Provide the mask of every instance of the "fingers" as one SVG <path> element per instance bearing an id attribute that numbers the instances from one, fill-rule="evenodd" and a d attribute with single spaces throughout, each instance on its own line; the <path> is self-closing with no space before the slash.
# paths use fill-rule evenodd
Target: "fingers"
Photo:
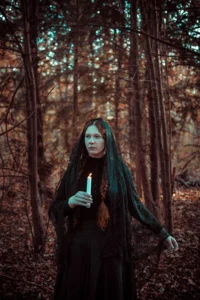
<path id="1" fill-rule="evenodd" d="M 171 249 L 176 251 L 177 249 L 178 251 L 178 244 L 176 240 L 176 238 L 175 240 L 172 236 L 170 242 Z"/>
<path id="2" fill-rule="evenodd" d="M 87 203 L 92 203 L 93 202 L 92 198 L 89 198 L 81 196 L 76 196 L 75 199 L 80 202 Z"/>
<path id="3" fill-rule="evenodd" d="M 173 251 L 179 250 L 178 249 L 178 244 L 176 240 L 176 239 L 171 236 L 169 236 L 166 241 L 166 245 L 168 250 Z"/>
<path id="4" fill-rule="evenodd" d="M 178 250 L 178 244 L 176 240 L 176 239 L 173 238 L 172 240 L 172 244 L 173 248 L 175 251 Z"/>
<path id="5" fill-rule="evenodd" d="M 85 192 L 79 191 L 75 196 L 74 203 L 75 205 L 79 205 L 89 208 L 93 202 L 92 197 L 91 195 Z"/>
<path id="6" fill-rule="evenodd" d="M 76 203 L 74 204 L 84 206 L 86 207 L 90 207 L 92 202 L 90 201 L 88 201 L 84 199 L 76 199 Z"/>
<path id="7" fill-rule="evenodd" d="M 92 206 L 90 205 L 92 204 L 88 203 L 79 202 L 75 205 L 79 206 L 83 206 L 89 208 Z"/>
<path id="8" fill-rule="evenodd" d="M 91 200 L 92 199 L 92 195 L 89 194 L 85 192 L 80 191 L 75 195 L 78 196 L 80 198 L 88 200 Z"/>

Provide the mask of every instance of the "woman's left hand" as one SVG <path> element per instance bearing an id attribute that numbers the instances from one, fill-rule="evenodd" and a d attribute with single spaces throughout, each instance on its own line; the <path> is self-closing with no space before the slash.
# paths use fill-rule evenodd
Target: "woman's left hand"
<path id="1" fill-rule="evenodd" d="M 174 251 L 172 250 L 177 251 L 178 249 L 178 244 L 176 240 L 176 239 L 171 236 L 169 236 L 165 241 L 164 243 L 168 250 Z"/>

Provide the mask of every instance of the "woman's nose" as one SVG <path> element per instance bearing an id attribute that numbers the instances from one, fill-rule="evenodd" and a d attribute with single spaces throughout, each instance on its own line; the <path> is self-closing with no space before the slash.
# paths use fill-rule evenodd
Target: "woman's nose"
<path id="1" fill-rule="evenodd" d="M 94 143 L 94 140 L 91 136 L 90 143 Z"/>

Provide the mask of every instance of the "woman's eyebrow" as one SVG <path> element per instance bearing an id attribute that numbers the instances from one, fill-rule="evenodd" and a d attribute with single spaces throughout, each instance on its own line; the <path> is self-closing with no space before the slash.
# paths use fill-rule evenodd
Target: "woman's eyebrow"
<path id="1" fill-rule="evenodd" d="M 97 133 L 93 134 L 88 134 L 90 133 L 86 134 L 86 137 L 88 135 L 101 136 L 101 134 L 95 134 Z"/>

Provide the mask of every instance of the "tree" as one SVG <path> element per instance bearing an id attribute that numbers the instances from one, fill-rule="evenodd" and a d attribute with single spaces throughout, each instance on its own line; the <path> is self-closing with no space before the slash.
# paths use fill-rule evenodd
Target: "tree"
<path id="1" fill-rule="evenodd" d="M 146 165 L 145 155 L 144 142 L 142 134 L 142 120 L 143 118 L 141 108 L 141 102 L 140 83 L 139 79 L 140 75 L 139 70 L 139 62 L 138 39 L 138 33 L 136 32 L 138 28 L 137 21 L 137 1 L 131 1 L 131 11 L 132 15 L 131 19 L 132 35 L 131 49 L 130 54 L 132 57 L 131 64 L 132 62 L 132 82 L 131 82 L 133 90 L 132 97 L 130 100 L 132 107 L 130 111 L 134 116 L 135 124 L 135 128 L 132 128 L 132 135 L 134 132 L 136 139 L 136 148 L 137 154 L 136 158 L 138 164 L 136 164 L 137 168 L 137 173 L 141 175 L 143 186 L 145 201 L 148 208 L 152 209 L 153 200 L 150 185 L 148 178 L 147 163 Z"/>
<path id="2" fill-rule="evenodd" d="M 23 18 L 24 32 L 23 39 L 24 37 L 24 46 L 23 59 L 25 75 L 25 96 L 26 102 L 27 124 L 27 132 L 28 154 L 28 164 L 30 183 L 31 200 L 32 214 L 32 220 L 34 232 L 34 248 L 36 252 L 44 252 L 45 240 L 45 235 L 43 219 L 42 213 L 41 200 L 39 190 L 38 158 L 38 96 L 37 75 L 37 71 L 34 65 L 35 63 L 35 50 L 36 44 L 31 41 L 35 41 L 35 31 L 37 19 L 36 13 L 38 8 L 38 2 L 33 0 L 30 4 L 27 0 L 22 0 L 21 3 L 22 14 Z"/>

